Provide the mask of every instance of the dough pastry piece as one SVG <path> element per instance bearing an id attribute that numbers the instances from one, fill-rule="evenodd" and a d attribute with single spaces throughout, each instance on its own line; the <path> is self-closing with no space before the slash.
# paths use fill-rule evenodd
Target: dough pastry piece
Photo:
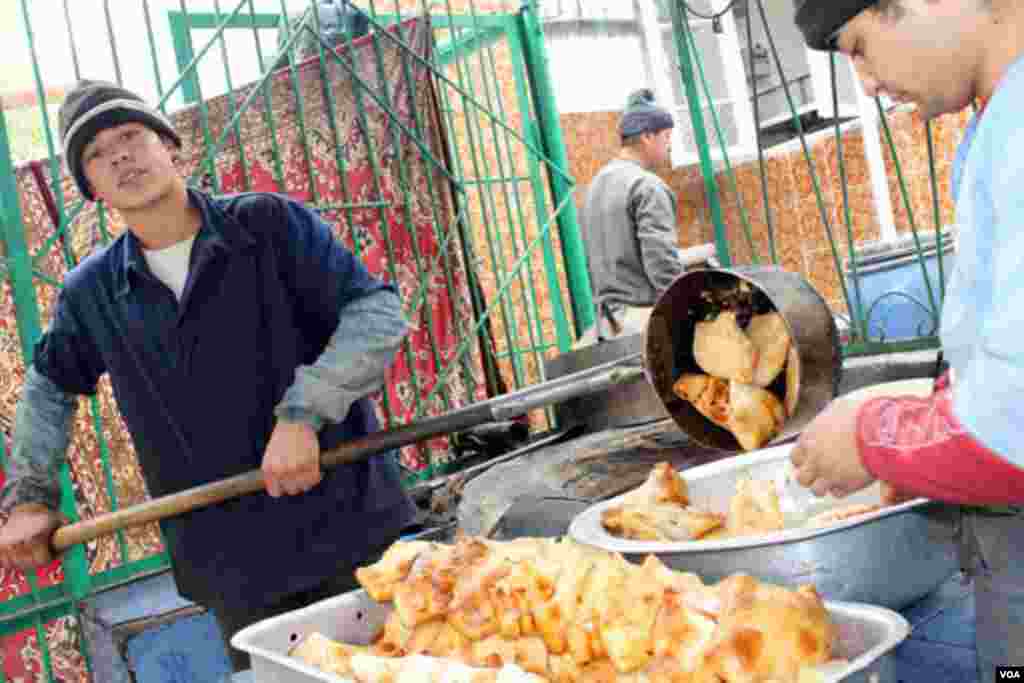
<path id="1" fill-rule="evenodd" d="M 818 528 L 832 525 L 875 512 L 887 506 L 880 504 L 867 505 L 865 504 L 853 504 L 830 509 L 813 516 L 805 522 L 805 526 L 814 528 Z"/>
<path id="2" fill-rule="evenodd" d="M 729 416 L 728 427 L 745 451 L 758 450 L 778 434 L 785 420 L 785 410 L 779 399 L 770 392 L 762 388 L 733 381 L 729 387 Z"/>
<path id="3" fill-rule="evenodd" d="M 650 503 L 670 503 L 685 506 L 689 504 L 688 489 L 685 481 L 667 461 L 655 465 L 643 485 L 623 496 L 623 503 L 631 504 Z"/>
<path id="4" fill-rule="evenodd" d="M 704 374 L 683 374 L 673 386 L 673 390 L 676 395 L 691 403 L 702 415 L 720 427 L 728 428 L 730 415 L 729 398 L 729 383 L 725 380 Z"/>
<path id="5" fill-rule="evenodd" d="M 619 537 L 637 540 L 680 542 L 697 540 L 725 524 L 725 515 L 672 504 L 626 504 L 605 510 L 602 516 L 602 523 L 606 530 Z"/>
<path id="6" fill-rule="evenodd" d="M 778 398 L 765 389 L 752 385 L 726 381 L 716 377 L 696 374 L 683 374 L 672 388 L 678 396 L 689 402 L 704 416 L 720 427 L 728 429 L 736 438 L 742 448 L 748 451 L 760 448 L 778 434 L 786 418 L 785 410 Z"/>
<path id="7" fill-rule="evenodd" d="M 786 385 L 785 408 L 787 417 L 792 417 L 795 413 L 798 405 L 801 376 L 800 369 L 800 360 L 795 346 L 791 342 L 788 354 L 788 359 L 786 365 Z"/>
<path id="8" fill-rule="evenodd" d="M 392 609 L 381 632 L 370 646 L 349 646 L 312 635 L 290 653 L 295 657 L 358 683 L 540 683 L 797 683 L 799 674 L 830 659 L 835 630 L 820 598 L 810 588 L 791 589 L 762 583 L 750 576 L 736 575 L 709 586 L 695 574 L 673 571 L 652 555 L 638 566 L 618 555 L 566 540 L 534 539 L 498 542 L 462 537 L 454 545 L 434 544 L 421 550 L 411 565 L 406 559 L 411 551 L 397 543 L 383 555 L 371 577 L 389 576 L 394 584 L 375 587 L 394 596 Z M 652 501 L 648 504 L 685 510 L 679 502 Z M 418 604 L 405 586 L 414 586 L 421 600 Z M 393 568 L 409 567 L 405 577 Z"/>
<path id="9" fill-rule="evenodd" d="M 746 330 L 746 334 L 755 347 L 757 361 L 751 384 L 761 387 L 767 387 L 772 384 L 786 365 L 790 347 L 790 339 L 787 326 L 782 316 L 777 313 L 767 313 L 753 316 Z"/>
<path id="10" fill-rule="evenodd" d="M 784 529 L 785 524 L 776 487 L 774 481 L 745 478 L 738 481 L 735 494 L 731 497 L 727 523 L 730 535 L 735 536 L 770 533 Z"/>
<path id="11" fill-rule="evenodd" d="M 757 360 L 757 350 L 754 344 L 737 324 L 736 313 L 729 311 L 723 311 L 712 321 L 698 322 L 695 326 L 693 352 L 696 363 L 704 372 L 714 377 L 748 383 L 754 382 Z"/>

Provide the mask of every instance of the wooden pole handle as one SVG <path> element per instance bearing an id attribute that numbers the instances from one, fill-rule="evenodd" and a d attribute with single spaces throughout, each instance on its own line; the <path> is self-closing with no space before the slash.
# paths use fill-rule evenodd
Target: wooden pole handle
<path id="1" fill-rule="evenodd" d="M 262 490 L 264 486 L 262 470 L 254 470 L 235 476 L 150 500 L 139 504 L 60 527 L 54 533 L 50 544 L 59 553 L 76 544 L 87 542 L 122 529 L 157 521 L 230 499 Z"/>

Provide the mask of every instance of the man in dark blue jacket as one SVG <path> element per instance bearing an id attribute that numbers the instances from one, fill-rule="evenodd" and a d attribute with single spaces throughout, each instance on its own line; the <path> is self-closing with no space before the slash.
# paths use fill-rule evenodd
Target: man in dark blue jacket
<path id="1" fill-rule="evenodd" d="M 66 277 L 50 326 L 36 347 L 18 408 L 10 469 L 0 506 L 10 517 L 0 532 L 0 565 L 26 569 L 53 561 L 48 540 L 58 524 L 60 491 L 56 475 L 65 455 L 78 395 L 95 393 L 99 377 L 108 374 L 151 495 L 159 496 L 262 467 L 267 490 L 181 516 L 162 523 L 178 587 L 183 596 L 213 609 L 227 638 L 250 623 L 354 587 L 353 568 L 372 560 L 399 535 L 415 510 L 402 489 L 393 453 L 321 473 L 319 451 L 379 429 L 368 395 L 382 386 L 384 373 L 408 330 L 395 289 L 371 276 L 313 212 L 282 196 L 262 192 L 215 198 L 188 188 L 174 161 L 181 141 L 165 117 L 134 94 L 109 83 L 85 81 L 68 94 L 60 115 L 65 158 L 83 195 L 120 212 L 129 228 L 110 245 L 87 258 Z M 236 671 L 249 665 L 246 655 L 230 649 Z"/>

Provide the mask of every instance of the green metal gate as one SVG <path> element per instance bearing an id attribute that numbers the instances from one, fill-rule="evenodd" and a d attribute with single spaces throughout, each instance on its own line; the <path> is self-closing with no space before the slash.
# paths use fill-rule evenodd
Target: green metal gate
<path id="1" fill-rule="evenodd" d="M 27 115 L 39 141 L 19 157 L 13 156 L 7 113 L 0 111 L 0 186 L 4 287 L 0 303 L 0 320 L 17 323 L 0 333 L 10 357 L 3 368 L 12 383 L 0 408 L 1 449 L 12 430 L 15 391 L 65 275 L 89 251 L 117 237 L 117 217 L 81 202 L 62 170 L 49 83 L 39 61 L 48 50 L 69 49 L 75 77 L 102 78 L 134 87 L 124 75 L 145 61 L 160 107 L 197 124 L 191 181 L 213 191 L 259 189 L 261 181 L 301 196 L 335 226 L 339 235 L 361 256 L 370 220 L 380 227 L 382 276 L 415 284 L 402 290 L 407 316 L 427 329 L 418 349 L 407 343 L 400 352 L 410 373 L 411 411 L 396 415 L 385 392 L 381 407 L 389 424 L 400 423 L 543 380 L 543 357 L 567 349 L 578 332 L 592 322 L 589 289 L 567 167 L 539 21 L 530 3 L 512 12 L 468 2 L 365 2 L 369 32 L 359 39 L 346 34 L 334 46 L 323 39 L 314 2 L 143 2 L 132 25 L 119 2 L 63 2 L 64 26 L 42 25 L 29 0 L 18 0 L 37 102 Z M 23 674 L 46 680 L 88 680 L 90 667 L 81 624 L 80 603 L 96 592 L 168 566 L 157 527 L 147 527 L 72 549 L 58 566 L 36 577 L 6 576 L 0 602 L 1 682 Z M 76 424 L 69 466 L 62 467 L 63 513 L 73 520 L 143 500 L 146 494 L 108 386 L 103 384 Z M 111 52 L 108 72 L 84 72 L 74 14 L 85 6 L 106 25 L 98 43 Z M 427 292 L 462 288 L 471 315 L 453 315 L 447 351 L 438 339 Z M 339 97 L 356 104 L 344 113 L 359 132 L 367 173 L 359 189 L 349 187 L 352 147 L 337 126 Z M 392 227 L 401 224 L 432 230 L 433 259 L 419 254 L 420 234 L 409 242 L 405 261 L 395 256 Z M 254 80 L 231 69 L 240 56 L 229 43 L 244 34 L 261 68 Z M 256 118 L 269 134 L 262 181 L 246 126 Z M 449 464 L 444 443 L 433 445 L 443 456 L 409 472 L 410 480 L 433 475 Z M 203 94 L 218 87 L 201 67 L 213 60 L 222 71 L 221 95 Z M 411 21 L 428 26 L 427 51 L 416 50 Z M 436 103 L 437 128 L 423 118 L 416 97 Z M 123 51 L 130 30 L 146 37 L 145 50 Z M 430 391 L 420 391 L 418 372 L 427 368 Z M 224 154 L 231 157 L 234 176 L 225 177 Z M 311 100 L 310 75 L 322 85 Z M 279 32 L 278 46 L 268 41 L 267 30 Z M 544 425 L 545 415 L 532 415 L 531 423 Z M 280 142 L 294 133 L 289 153 Z M 334 183 L 332 196 L 325 196 L 323 183 Z M 176 70 L 165 69 L 172 50 Z M 283 71 L 270 69 L 285 56 Z M 26 113 L 17 111 L 18 131 Z"/>

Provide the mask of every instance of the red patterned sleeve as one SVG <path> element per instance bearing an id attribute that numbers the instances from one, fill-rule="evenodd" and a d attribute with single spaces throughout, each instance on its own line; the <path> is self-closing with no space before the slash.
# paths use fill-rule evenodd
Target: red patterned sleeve
<path id="1" fill-rule="evenodd" d="M 1024 469 L 1014 465 L 976 440 L 961 424 L 953 412 L 952 389 L 947 382 L 941 382 L 932 396 L 924 399 L 909 397 L 873 399 L 859 410 L 857 427 L 859 451 L 863 464 L 877 479 L 887 482 L 901 490 L 931 499 L 960 504 L 985 505 L 1011 505 L 1024 503 Z"/>

